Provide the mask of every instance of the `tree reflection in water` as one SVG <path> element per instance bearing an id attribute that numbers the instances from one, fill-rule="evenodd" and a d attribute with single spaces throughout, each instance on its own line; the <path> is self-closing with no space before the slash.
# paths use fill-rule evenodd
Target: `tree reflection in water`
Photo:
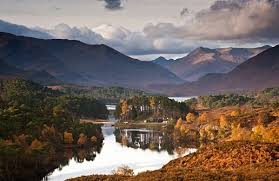
<path id="1" fill-rule="evenodd" d="M 116 128 L 114 133 L 116 138 L 116 142 L 120 143 L 121 145 L 137 149 L 141 149 L 145 150 L 148 149 L 160 152 L 161 151 L 167 151 L 172 156 L 175 152 L 182 156 L 187 152 L 187 148 L 192 148 L 198 146 L 198 143 L 194 145 L 191 141 L 191 145 L 187 146 L 187 142 L 184 142 L 175 138 L 175 135 L 171 132 L 167 130 L 162 131 L 158 131 L 142 129 L 118 129 Z"/>

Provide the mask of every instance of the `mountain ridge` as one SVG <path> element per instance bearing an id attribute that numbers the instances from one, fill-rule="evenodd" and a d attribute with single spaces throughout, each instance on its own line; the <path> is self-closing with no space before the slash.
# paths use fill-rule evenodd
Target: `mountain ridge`
<path id="1" fill-rule="evenodd" d="M 91 45 L 75 40 L 54 39 L 46 40 L 21 36 L 17 36 L 7 33 L 0 33 L 0 58 L 1 58 L 11 65 L 24 70 L 35 70 L 39 71 L 44 70 L 61 80 L 68 83 L 74 83 L 82 85 L 98 85 L 119 86 L 135 88 L 141 88 L 145 87 L 149 84 L 160 83 L 166 83 L 170 82 L 175 83 L 180 83 L 182 82 L 176 75 L 161 67 L 150 62 L 139 61 L 123 54 L 104 44 L 98 45 Z"/>
<path id="2" fill-rule="evenodd" d="M 153 89 L 172 95 L 194 96 L 214 93 L 242 91 L 247 90 L 255 90 L 262 89 L 270 87 L 279 87 L 279 45 L 274 47 L 266 50 L 252 58 L 239 65 L 231 71 L 227 73 L 212 73 L 202 77 L 198 81 L 192 82 L 187 82 L 178 86 L 162 85 L 153 86 Z"/>
<path id="3" fill-rule="evenodd" d="M 188 81 L 195 81 L 205 75 L 209 73 L 226 73 L 230 71 L 238 65 L 244 62 L 248 59 L 271 47 L 266 45 L 261 47 L 253 48 L 231 48 L 233 47 L 225 48 L 221 48 L 213 49 L 202 47 L 197 48 L 191 52 L 186 56 L 178 59 L 168 64 L 160 64 L 175 74 L 182 79 Z"/>

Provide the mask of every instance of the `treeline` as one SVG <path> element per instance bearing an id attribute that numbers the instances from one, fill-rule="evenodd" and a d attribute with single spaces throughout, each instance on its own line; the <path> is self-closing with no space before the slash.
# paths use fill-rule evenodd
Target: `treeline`
<path id="1" fill-rule="evenodd" d="M 136 96 L 140 96 L 149 95 L 149 94 L 143 91 L 139 90 L 126 88 L 118 87 L 86 87 L 68 86 L 64 86 L 59 88 L 64 92 L 67 94 L 74 95 L 81 95 L 87 97 L 93 97 L 107 104 L 116 104 L 122 99 L 128 98 Z"/>
<path id="2" fill-rule="evenodd" d="M 22 177 L 28 168 L 33 168 L 34 172 L 28 173 L 33 173 L 34 178 L 42 176 L 39 172 L 46 171 L 49 167 L 51 158 L 59 152 L 63 150 L 65 146 L 70 147 L 76 146 L 81 147 L 101 146 L 103 138 L 100 126 L 88 124 L 80 124 L 80 118 L 84 117 L 105 119 L 109 115 L 105 105 L 95 99 L 79 96 L 67 95 L 61 92 L 49 89 L 30 81 L 17 79 L 15 80 L 1 80 L 0 83 L 0 170 L 0 179 L 9 180 L 16 180 Z"/>
<path id="3" fill-rule="evenodd" d="M 184 103 L 180 103 L 162 96 L 135 96 L 135 97 L 128 99 L 122 99 L 118 105 L 117 106 L 115 114 L 118 119 L 123 120 L 137 121 L 138 120 L 146 120 L 152 122 L 170 121 L 176 119 L 181 116 L 187 114 L 190 110 L 190 108 Z"/>
<path id="4" fill-rule="evenodd" d="M 183 119 L 178 119 L 174 127 L 177 138 L 191 141 L 195 140 L 206 141 L 235 140 L 240 140 L 259 141 L 277 143 L 279 142 L 279 88 L 269 88 L 262 91 L 252 92 L 246 92 L 241 95 L 237 94 L 217 95 L 202 96 L 195 98 L 186 101 L 186 104 L 196 111 L 187 114 L 186 118 L 180 117 Z"/>
<path id="5" fill-rule="evenodd" d="M 227 106 L 240 106 L 244 105 L 257 106 L 263 107 L 262 106 L 275 108 L 279 107 L 279 88 L 268 88 L 262 91 L 252 92 L 247 92 L 240 95 L 241 94 L 222 94 L 218 95 L 200 96 L 198 98 L 194 98 L 186 101 L 186 104 L 192 107 L 194 107 L 198 105 L 208 108 L 219 108 Z"/>
<path id="6" fill-rule="evenodd" d="M 178 119 L 174 127 L 175 129 L 175 136 L 179 139 L 183 139 L 191 142 L 196 141 L 205 142 L 212 141 L 216 142 L 221 141 L 238 141 L 243 140 L 267 142 L 275 143 L 279 143 L 279 129 L 278 125 L 279 117 L 279 113 L 278 109 L 256 108 L 256 109 L 249 107 L 244 106 L 240 108 L 223 108 L 219 110 L 210 110 L 206 112 L 201 112 L 198 114 L 188 113 L 186 117 L 186 122 L 181 119 Z"/>

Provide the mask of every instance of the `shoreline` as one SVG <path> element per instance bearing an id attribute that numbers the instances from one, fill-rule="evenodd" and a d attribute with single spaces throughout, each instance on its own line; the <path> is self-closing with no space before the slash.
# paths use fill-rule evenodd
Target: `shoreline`
<path id="1" fill-rule="evenodd" d="M 92 175 L 69 179 L 68 181 L 90 181 L 109 180 L 113 181 L 115 180 L 120 181 L 124 180 L 137 181 L 160 180 L 186 180 L 190 178 L 193 180 L 279 180 L 279 144 L 241 141 L 237 141 L 235 142 L 224 142 L 212 145 L 208 145 L 200 148 L 197 152 L 171 161 L 158 170 L 144 172 L 134 176 L 116 175 Z"/>

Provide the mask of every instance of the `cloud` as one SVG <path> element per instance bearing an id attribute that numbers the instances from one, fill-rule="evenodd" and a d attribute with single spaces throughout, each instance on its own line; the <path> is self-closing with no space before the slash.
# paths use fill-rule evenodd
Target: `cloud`
<path id="1" fill-rule="evenodd" d="M 0 20 L 0 32 L 5 32 L 14 34 L 20 36 L 27 36 L 37 38 L 45 39 L 49 39 L 54 38 L 54 37 L 47 33 L 25 27 L 25 26 L 13 24 L 5 21 Z"/>
<path id="2" fill-rule="evenodd" d="M 46 32 L 54 37 L 62 39 L 78 40 L 89 44 L 99 44 L 104 42 L 104 40 L 102 36 L 96 33 L 90 29 L 86 27 L 79 28 L 77 27 L 71 27 L 66 24 L 60 24 L 56 26 L 52 29 L 47 30 L 41 29 L 41 31 L 45 31 Z"/>
<path id="3" fill-rule="evenodd" d="M 189 9 L 187 8 L 183 8 L 181 12 L 180 11 L 180 16 L 184 16 L 189 14 Z"/>
<path id="4" fill-rule="evenodd" d="M 194 48 L 190 44 L 186 44 L 184 40 L 173 39 L 148 37 L 142 32 L 134 32 L 127 29 L 123 27 L 118 26 L 114 26 L 106 24 L 101 25 L 92 29 L 85 27 L 80 28 L 76 27 L 71 27 L 66 24 L 60 24 L 51 29 L 37 29 L 43 32 L 46 32 L 56 38 L 63 39 L 78 40 L 90 44 L 105 44 L 119 51 L 128 55 L 136 55 L 159 54 L 181 54 L 189 51 Z"/>
<path id="5" fill-rule="evenodd" d="M 105 8 L 111 10 L 118 10 L 123 8 L 123 0 L 98 0 L 100 1 L 104 1 L 105 3 Z"/>
<path id="6" fill-rule="evenodd" d="M 177 26 L 171 23 L 160 23 L 155 25 L 149 24 L 144 28 L 144 32 L 150 37 L 168 37 L 183 38 L 201 40 L 241 40 L 258 42 L 256 41 L 268 41 L 276 39 L 278 42 L 279 36 L 279 0 L 219 0 L 207 9 L 197 12 L 191 20 L 186 21 L 183 25 Z"/>
<path id="7" fill-rule="evenodd" d="M 11 33 L 28 36 L 33 36 L 39 38 L 47 38 L 52 37 L 64 39 L 78 40 L 90 44 L 106 44 L 119 51 L 129 55 L 133 55 L 170 54 L 184 54 L 199 46 L 214 48 L 228 46 L 260 46 L 264 44 L 277 44 L 279 40 L 279 0 L 219 0 L 214 2 L 211 6 L 195 13 L 191 12 L 185 7 L 180 14 L 183 15 L 183 19 L 184 23 L 178 25 L 171 23 L 147 24 L 142 31 L 132 31 L 120 26 L 114 26 L 106 24 L 94 28 L 82 27 L 71 27 L 66 24 L 60 24 L 51 29 L 33 29 L 11 24 L 5 24 L 2 28 Z M 122 1 L 104 1 L 107 5 L 111 4 L 110 8 L 115 7 L 123 7 Z M 1 31 L 1 20 L 0 22 L 0 29 Z"/>

